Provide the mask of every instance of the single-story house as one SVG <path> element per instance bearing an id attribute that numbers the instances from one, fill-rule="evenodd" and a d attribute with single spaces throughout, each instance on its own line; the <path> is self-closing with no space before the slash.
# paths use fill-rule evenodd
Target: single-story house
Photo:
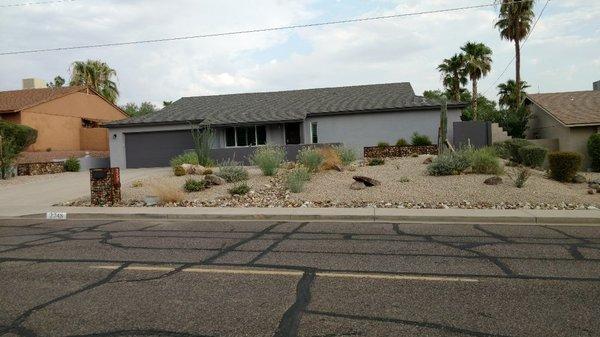
<path id="1" fill-rule="evenodd" d="M 190 131 L 191 123 L 211 126 L 216 132 L 213 148 L 234 153 L 230 149 L 242 149 L 237 153 L 244 153 L 243 148 L 272 144 L 292 147 L 301 144 L 340 143 L 355 148 L 361 155 L 364 147 L 376 145 L 380 140 L 394 144 L 400 137 L 409 140 L 414 132 L 425 134 L 435 141 L 437 136 L 440 116 L 440 103 L 415 94 L 411 85 L 407 82 L 382 84 L 267 92 L 188 97 L 181 98 L 156 113 L 108 123 L 110 139 L 111 166 L 129 168 L 168 166 L 170 158 L 194 147 Z M 461 111 L 465 104 L 451 101 L 448 106 L 448 126 L 460 120 Z M 452 129 L 447 137 L 452 140 Z"/>
<path id="2" fill-rule="evenodd" d="M 37 130 L 38 134 L 37 141 L 26 150 L 29 151 L 108 151 L 108 136 L 107 129 L 100 126 L 104 123 L 129 117 L 119 107 L 109 102 L 93 90 L 84 86 L 75 86 L 55 88 L 46 88 L 42 81 L 27 79 L 23 80 L 24 90 L 0 91 L 0 119 L 29 126 Z"/>
<path id="3" fill-rule="evenodd" d="M 587 142 L 589 137 L 600 130 L 600 89 L 599 90 L 551 93 L 529 94 L 526 98 L 526 104 L 531 114 L 527 132 L 527 139 L 534 139 L 551 150 L 572 151 L 580 153 L 584 156 L 584 167 L 588 167 L 590 163 L 587 152 Z"/>

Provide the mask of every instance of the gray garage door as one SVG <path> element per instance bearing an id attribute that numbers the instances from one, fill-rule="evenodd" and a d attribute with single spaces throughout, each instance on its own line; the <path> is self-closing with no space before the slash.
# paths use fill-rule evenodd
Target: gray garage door
<path id="1" fill-rule="evenodd" d="M 127 168 L 167 167 L 171 158 L 193 148 L 193 140 L 189 130 L 182 130 L 178 131 L 147 132 L 141 133 L 131 133 L 125 134 L 126 156 L 126 164 Z"/>

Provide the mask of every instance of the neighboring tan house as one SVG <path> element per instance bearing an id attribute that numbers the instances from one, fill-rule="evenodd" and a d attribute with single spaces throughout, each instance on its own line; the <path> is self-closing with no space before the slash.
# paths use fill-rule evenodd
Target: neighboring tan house
<path id="1" fill-rule="evenodd" d="M 103 123 L 123 119 L 128 117 L 120 108 L 106 100 L 94 91 L 83 86 L 79 86 L 55 88 L 35 88 L 40 86 L 40 82 L 29 79 L 23 81 L 24 89 L 20 90 L 0 92 L 0 119 L 29 126 L 37 130 L 38 134 L 37 141 L 26 151 L 83 151 L 109 151 L 107 128 L 99 127 Z"/>
<path id="2" fill-rule="evenodd" d="M 158 112 L 107 124 L 110 136 L 111 165 L 126 168 L 168 166 L 171 158 L 194 147 L 190 131 L 191 123 L 210 126 L 215 130 L 216 135 L 213 146 L 213 152 L 218 159 L 229 158 L 243 162 L 257 145 L 272 144 L 285 146 L 288 153 L 294 153 L 304 144 L 340 143 L 353 148 L 362 156 L 364 146 L 373 146 L 382 141 L 393 144 L 400 138 L 410 139 L 414 132 L 426 135 L 434 142 L 437 138 L 440 116 L 440 103 L 415 95 L 410 83 L 383 84 L 268 92 L 190 97 L 181 98 Z M 448 126 L 460 120 L 461 111 L 466 104 L 458 102 L 448 102 Z M 448 139 L 452 139 L 452 127 L 448 133 Z"/>
<path id="3" fill-rule="evenodd" d="M 527 95 L 526 103 L 531 113 L 527 135 L 527 139 L 539 139 L 538 144 L 544 145 L 551 150 L 570 151 L 578 152 L 584 156 L 584 167 L 588 167 L 590 163 L 587 152 L 587 141 L 592 134 L 599 131 L 600 123 L 600 87 L 599 90 L 551 93 L 531 94 Z"/>

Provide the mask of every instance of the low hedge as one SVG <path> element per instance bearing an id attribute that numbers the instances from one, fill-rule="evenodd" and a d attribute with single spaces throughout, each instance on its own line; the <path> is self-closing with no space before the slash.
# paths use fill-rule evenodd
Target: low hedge
<path id="1" fill-rule="evenodd" d="M 546 148 L 534 145 L 528 145 L 519 148 L 518 150 L 519 158 L 522 164 L 526 166 L 534 168 L 542 166 L 545 160 L 548 151 Z"/>
<path id="2" fill-rule="evenodd" d="M 595 172 L 600 172 L 600 133 L 595 133 L 589 137 L 587 144 L 588 151 L 591 161 L 592 170 Z"/>
<path id="3" fill-rule="evenodd" d="M 582 161 L 582 157 L 579 153 L 573 152 L 553 152 L 548 155 L 549 173 L 551 178 L 563 182 L 571 182 L 577 173 L 581 165 Z"/>

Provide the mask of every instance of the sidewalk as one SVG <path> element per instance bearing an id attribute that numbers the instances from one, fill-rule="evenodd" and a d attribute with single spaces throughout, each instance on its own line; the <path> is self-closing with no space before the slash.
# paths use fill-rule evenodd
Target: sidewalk
<path id="1" fill-rule="evenodd" d="M 231 220 L 266 220 L 289 221 L 340 221 L 385 222 L 411 222 L 444 223 L 543 224 L 559 224 L 600 225 L 600 210 L 509 210 L 443 209 L 402 209 L 368 208 L 201 208 L 119 207 L 50 207 L 45 211 L 66 212 L 68 219 L 150 219 Z M 45 217 L 45 212 L 38 212 L 35 217 Z"/>

